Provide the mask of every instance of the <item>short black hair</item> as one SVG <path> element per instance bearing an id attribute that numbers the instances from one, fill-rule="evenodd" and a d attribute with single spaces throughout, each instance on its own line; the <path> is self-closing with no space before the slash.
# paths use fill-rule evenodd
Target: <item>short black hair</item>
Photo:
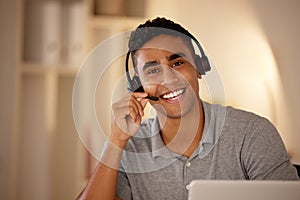
<path id="1" fill-rule="evenodd" d="M 135 30 L 131 32 L 130 38 L 128 44 L 129 51 L 131 52 L 132 56 L 133 57 L 136 51 L 137 50 L 141 48 L 146 42 L 155 37 L 162 34 L 171 35 L 179 37 L 181 37 L 183 40 L 187 45 L 192 53 L 194 54 L 195 52 L 192 42 L 192 40 L 195 40 L 191 33 L 184 28 L 179 24 L 171 20 L 164 18 L 158 17 L 152 20 L 147 20 L 144 24 L 140 24 Z"/>

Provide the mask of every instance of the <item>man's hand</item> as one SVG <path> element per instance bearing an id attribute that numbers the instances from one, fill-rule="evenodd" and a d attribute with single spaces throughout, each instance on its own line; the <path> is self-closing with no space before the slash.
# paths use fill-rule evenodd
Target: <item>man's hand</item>
<path id="1" fill-rule="evenodd" d="M 126 96 L 117 102 L 113 104 L 112 109 L 112 131 L 110 139 L 111 142 L 121 148 L 125 148 L 127 142 L 130 138 L 136 134 L 140 126 L 142 118 L 144 115 L 144 110 L 145 106 L 149 100 L 144 98 L 148 96 L 148 93 L 131 93 Z"/>

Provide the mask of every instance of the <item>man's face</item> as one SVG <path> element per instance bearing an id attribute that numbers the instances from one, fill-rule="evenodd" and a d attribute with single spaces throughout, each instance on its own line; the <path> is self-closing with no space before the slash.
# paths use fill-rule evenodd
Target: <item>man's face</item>
<path id="1" fill-rule="evenodd" d="M 199 89 L 198 78 L 201 77 L 196 68 L 194 62 L 194 56 L 188 48 L 185 42 L 179 37 L 167 35 L 160 35 L 153 38 L 147 42 L 136 52 L 135 56 L 137 71 L 145 92 L 152 96 L 160 97 L 158 102 L 150 101 L 150 103 L 156 107 L 157 111 L 161 113 L 167 112 L 166 113 L 168 117 L 177 118 L 186 115 L 196 104 L 197 100 L 200 100 L 199 95 Z M 164 107 L 156 106 L 154 104 L 159 104 Z"/>

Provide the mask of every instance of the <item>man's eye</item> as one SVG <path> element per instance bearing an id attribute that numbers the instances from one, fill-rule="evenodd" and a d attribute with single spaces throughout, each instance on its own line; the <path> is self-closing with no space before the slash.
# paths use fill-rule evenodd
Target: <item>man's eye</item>
<path id="1" fill-rule="evenodd" d="M 152 69 L 148 71 L 147 74 L 154 74 L 159 72 L 161 70 L 157 69 Z"/>
<path id="2" fill-rule="evenodd" d="M 172 67 L 176 67 L 182 65 L 184 63 L 182 61 L 178 61 L 174 63 L 173 62 Z"/>

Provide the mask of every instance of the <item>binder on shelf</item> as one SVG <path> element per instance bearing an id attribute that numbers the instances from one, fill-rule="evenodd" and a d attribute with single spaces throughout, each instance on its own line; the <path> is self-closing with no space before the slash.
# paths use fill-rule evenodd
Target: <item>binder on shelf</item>
<path id="1" fill-rule="evenodd" d="M 126 0 L 125 9 L 126 14 L 127 16 L 136 17 L 143 17 L 145 16 L 145 12 L 146 4 L 145 0 Z"/>
<path id="2" fill-rule="evenodd" d="M 118 16 L 123 16 L 140 17 L 144 17 L 145 13 L 146 0 L 95 0 L 95 14 L 97 15 Z"/>
<path id="3" fill-rule="evenodd" d="M 95 0 L 95 14 L 97 15 L 101 15 L 118 16 L 124 16 L 125 14 L 125 7 L 126 1 L 124 0 Z"/>
<path id="4" fill-rule="evenodd" d="M 74 66 L 78 67 L 84 58 L 84 50 L 85 34 L 86 10 L 85 5 L 83 1 L 67 1 L 63 6 L 63 23 L 62 30 L 63 46 L 62 61 L 70 65 L 70 66 Z"/>
<path id="5" fill-rule="evenodd" d="M 25 61 L 36 62 L 47 64 L 54 64 L 60 62 L 61 52 L 61 1 L 30 1 L 26 5 L 25 27 L 24 58 Z"/>

